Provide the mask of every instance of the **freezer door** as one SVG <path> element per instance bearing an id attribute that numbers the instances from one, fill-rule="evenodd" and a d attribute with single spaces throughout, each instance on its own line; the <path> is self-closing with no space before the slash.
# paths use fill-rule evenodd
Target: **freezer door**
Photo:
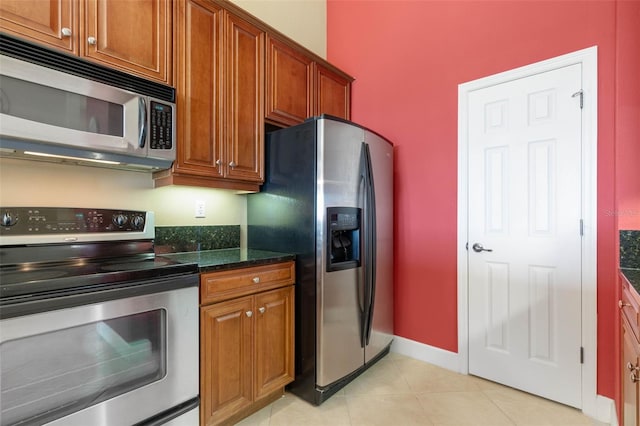
<path id="1" fill-rule="evenodd" d="M 330 240 L 327 212 L 328 208 L 340 207 L 344 209 L 361 207 L 360 192 L 361 181 L 360 170 L 361 148 L 364 137 L 364 130 L 351 124 L 327 119 L 319 119 L 317 127 L 317 153 L 318 159 L 316 228 L 317 238 L 317 300 L 317 348 L 316 385 L 320 387 L 327 386 L 360 368 L 364 363 L 364 350 L 361 341 L 361 315 L 362 307 L 361 266 L 354 263 L 351 268 L 329 270 L 327 256 L 331 255 L 327 248 Z"/>
<path id="2" fill-rule="evenodd" d="M 390 344 L 393 336 L 393 215 L 393 148 L 391 144 L 372 132 L 365 131 L 365 142 L 369 148 L 375 193 L 375 225 L 376 229 L 375 282 L 375 288 L 373 292 L 373 300 L 372 323 L 368 343 L 365 349 L 365 362 L 368 362 Z"/>

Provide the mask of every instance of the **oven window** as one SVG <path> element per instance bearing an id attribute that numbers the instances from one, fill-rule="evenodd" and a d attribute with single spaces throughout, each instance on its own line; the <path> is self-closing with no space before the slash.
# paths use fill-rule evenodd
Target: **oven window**
<path id="1" fill-rule="evenodd" d="M 0 345 L 1 425 L 19 424 L 41 424 L 53 420 L 159 380 L 166 375 L 166 313 L 164 309 L 150 311 L 92 323 L 4 342 Z"/>
<path id="2" fill-rule="evenodd" d="M 124 106 L 95 98 L 7 76 L 0 76 L 0 85 L 2 89 L 0 93 L 0 112 L 13 116 L 58 127 L 100 134 L 122 137 L 124 125 Z"/>

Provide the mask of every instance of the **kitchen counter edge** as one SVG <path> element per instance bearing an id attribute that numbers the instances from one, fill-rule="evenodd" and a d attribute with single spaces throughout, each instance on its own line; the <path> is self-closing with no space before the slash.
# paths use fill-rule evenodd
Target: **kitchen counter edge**
<path id="1" fill-rule="evenodd" d="M 194 263 L 198 265 L 199 271 L 201 273 L 263 265 L 288 261 L 295 260 L 294 254 L 251 249 L 246 249 L 234 248 L 232 249 L 224 249 L 201 251 L 174 253 L 167 253 L 157 255 L 182 263 Z"/>
<path id="2" fill-rule="evenodd" d="M 640 269 L 621 268 L 620 271 L 621 274 L 640 295 Z"/>

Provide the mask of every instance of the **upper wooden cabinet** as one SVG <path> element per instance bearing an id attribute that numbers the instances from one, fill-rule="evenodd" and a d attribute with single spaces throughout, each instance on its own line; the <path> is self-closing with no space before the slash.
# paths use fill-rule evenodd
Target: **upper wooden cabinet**
<path id="1" fill-rule="evenodd" d="M 312 53 L 298 45 L 227 0 L 182 0 L 175 3 L 174 20 L 175 81 L 177 98 L 176 118 L 177 157 L 171 169 L 154 173 L 155 186 L 177 184 L 257 192 L 264 180 L 264 135 L 266 122 L 280 126 L 294 125 L 311 116 L 326 113 L 346 119 L 350 118 L 350 102 L 351 78 Z"/>
<path id="2" fill-rule="evenodd" d="M 266 118 L 278 123 L 289 125 L 294 125 L 300 123 L 313 114 L 313 66 L 313 60 L 286 43 L 267 35 L 266 102 Z"/>
<path id="3" fill-rule="evenodd" d="M 79 5 L 77 0 L 3 0 L 0 4 L 0 28 L 5 32 L 56 48 L 62 49 L 70 53 L 79 54 L 78 43 L 78 34 L 73 34 L 79 29 L 78 20 L 78 11 Z"/>
<path id="4" fill-rule="evenodd" d="M 81 55 L 109 65 L 166 83 L 171 84 L 172 42 L 171 32 L 172 16 L 172 0 L 148 0 L 126 1 L 84 0 L 84 13 L 80 15 L 84 22 L 80 27 L 84 30 L 79 43 Z"/>
<path id="5" fill-rule="evenodd" d="M 95 0 L 1 0 L 0 5 L 0 29 L 11 34 L 83 57 L 95 62 L 168 84 L 172 84 L 172 45 L 171 41 L 172 11 L 172 0 L 103 1 Z"/>
<path id="6" fill-rule="evenodd" d="M 176 36 L 175 40 L 177 109 L 177 158 L 171 170 L 154 173 L 156 186 L 173 184 L 214 187 L 250 191 L 257 191 L 263 180 L 264 96 L 264 32 L 243 19 L 229 13 L 215 2 L 204 0 L 188 0 L 176 2 Z"/>
<path id="7" fill-rule="evenodd" d="M 314 115 L 327 114 L 346 119 L 350 119 L 350 103 L 351 79 L 342 74 L 332 70 L 327 67 L 317 63 L 315 65 L 315 82 L 316 92 Z"/>
<path id="8" fill-rule="evenodd" d="M 350 95 L 352 78 L 300 48 L 285 40 L 267 35 L 266 78 L 267 83 L 266 96 L 266 119 L 275 124 L 282 125 L 294 125 L 302 122 L 307 118 L 315 115 L 328 114 L 350 120 Z"/>
<path id="9" fill-rule="evenodd" d="M 223 90 L 226 95 L 225 112 L 225 129 L 223 136 L 227 146 L 222 158 L 222 167 L 226 168 L 225 177 L 232 179 L 259 184 L 263 183 L 264 95 L 264 32 L 241 18 L 225 12 L 225 78 Z"/>

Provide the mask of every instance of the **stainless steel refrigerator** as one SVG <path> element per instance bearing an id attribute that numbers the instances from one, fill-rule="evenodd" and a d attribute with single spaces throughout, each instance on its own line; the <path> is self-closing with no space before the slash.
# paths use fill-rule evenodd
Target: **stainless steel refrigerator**
<path id="1" fill-rule="evenodd" d="M 261 192 L 247 196 L 248 221 L 247 248 L 296 253 L 296 303 L 295 358 L 296 378 L 288 390 L 315 404 L 321 403 L 389 352 L 393 335 L 393 148 L 391 143 L 376 133 L 350 122 L 325 115 L 308 120 L 299 125 L 269 133 L 266 140 L 265 155 L 266 177 Z"/>

